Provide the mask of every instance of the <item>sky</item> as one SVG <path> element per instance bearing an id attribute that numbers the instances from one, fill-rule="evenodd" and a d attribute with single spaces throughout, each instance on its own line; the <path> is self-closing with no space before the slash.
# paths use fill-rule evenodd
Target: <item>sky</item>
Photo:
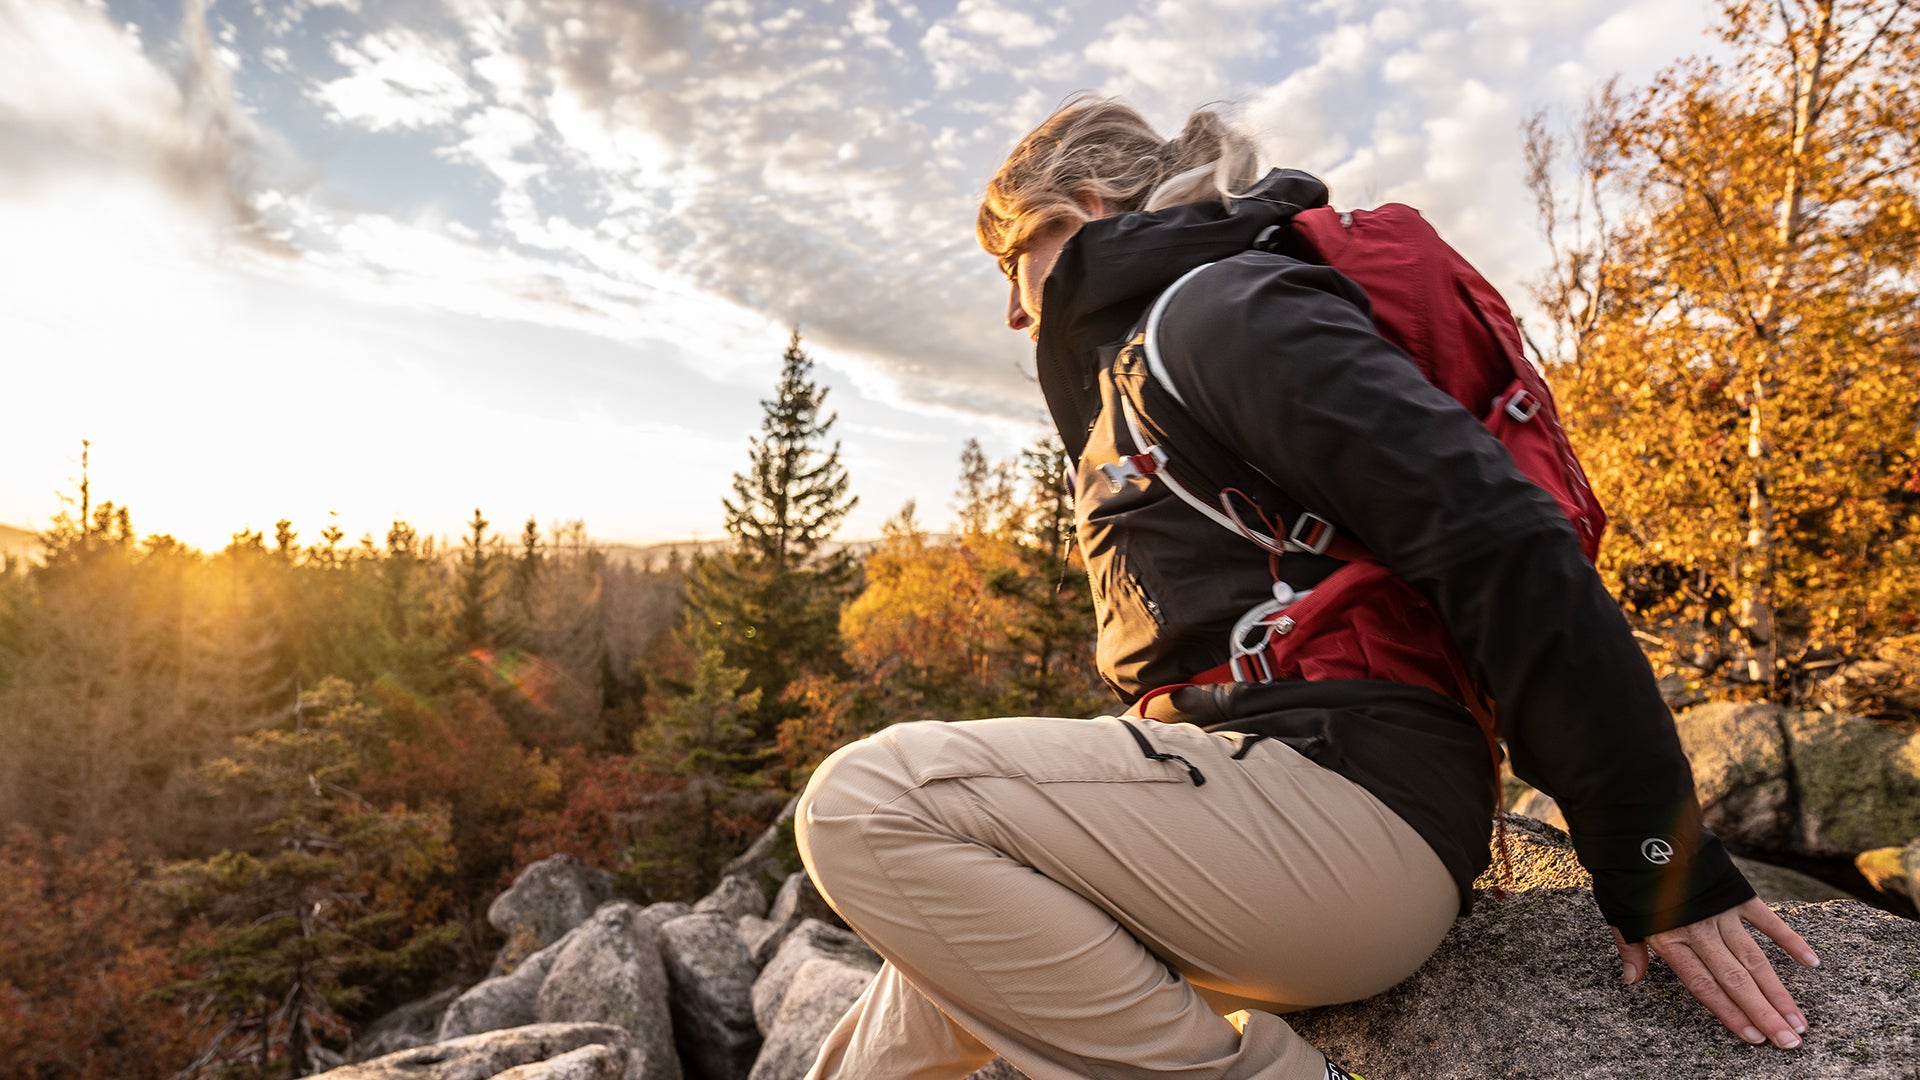
<path id="1" fill-rule="evenodd" d="M 1266 161 L 1322 175 L 1339 206 L 1415 205 L 1520 308 L 1547 255 L 1524 184 L 1519 124 L 1541 107 L 1570 122 L 1585 96 L 1615 74 L 1631 85 L 1708 44 L 1702 0 L 1072 0 L 1026 7 L 996 0 L 718 0 L 0 0 L 0 523 L 43 529 L 74 490 L 86 439 L 94 497 L 130 506 L 137 533 L 166 533 L 207 550 L 286 517 L 307 543 L 332 524 L 354 539 L 403 518 L 427 535 L 458 536 L 476 508 L 509 535 L 525 522 L 583 521 L 598 540 L 633 543 L 719 537 L 729 477 L 743 469 L 792 328 L 816 363 L 858 505 L 841 536 L 870 537 L 911 498 L 924 525 L 948 522 L 964 439 L 1006 459 L 1045 430 L 1028 339 L 1005 328 L 1006 284 L 971 235 L 980 190 L 1017 139 L 1077 90 L 1122 96 L 1169 135 L 1192 108 L 1215 102 L 1262 142 Z"/>

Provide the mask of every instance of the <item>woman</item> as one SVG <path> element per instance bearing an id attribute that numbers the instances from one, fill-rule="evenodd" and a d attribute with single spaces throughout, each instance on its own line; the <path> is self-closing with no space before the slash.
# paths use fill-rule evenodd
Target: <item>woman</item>
<path id="1" fill-rule="evenodd" d="M 812 1078 L 961 1078 L 999 1052 L 1034 1080 L 1161 1075 L 1236 1080 L 1346 1077 L 1279 1019 L 1285 1011 L 1372 996 L 1411 974 L 1440 942 L 1487 862 L 1493 771 L 1466 697 L 1372 677 L 1194 685 L 1142 699 L 1222 663 L 1235 619 L 1268 597 L 1312 588 L 1335 564 L 1304 551 L 1278 560 L 1202 518 L 1156 479 L 1123 483 L 1099 467 L 1140 453 L 1118 403 L 1117 380 L 1139 377 L 1126 346 L 1159 296 L 1203 265 L 1156 314 L 1158 360 L 1187 411 L 1282 492 L 1354 535 L 1413 590 L 1493 700 L 1516 772 L 1559 798 L 1631 982 L 1644 977 L 1650 944 L 1715 1015 L 1744 1040 L 1796 1047 L 1807 1023 L 1743 925 L 1749 922 L 1808 965 L 1814 953 L 1758 899 L 1699 819 L 1690 772 L 1651 674 L 1555 502 L 1522 476 L 1501 444 L 1374 332 L 1364 293 L 1328 268 L 1251 246 L 1266 229 L 1327 200 L 1320 182 L 1295 171 L 1256 176 L 1252 143 L 1205 111 L 1167 141 L 1123 104 L 1072 99 L 1020 143 L 990 184 L 979 217 L 979 239 L 1011 278 L 1007 323 L 1036 340 L 1040 382 L 1076 468 L 1077 527 L 1099 610 L 1098 666 L 1136 715 L 1083 720 L 1036 718 L 900 725 L 836 752 L 819 770 L 800 804 L 800 850 L 823 893 L 888 963 L 826 1042 Z"/>

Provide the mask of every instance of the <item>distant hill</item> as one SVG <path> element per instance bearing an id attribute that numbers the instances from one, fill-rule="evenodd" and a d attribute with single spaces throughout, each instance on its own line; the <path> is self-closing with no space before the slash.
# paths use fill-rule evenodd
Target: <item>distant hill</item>
<path id="1" fill-rule="evenodd" d="M 12 526 L 0 524 L 0 556 L 11 556 L 24 559 L 36 558 L 42 549 L 36 532 Z"/>
<path id="2" fill-rule="evenodd" d="M 609 561 L 616 564 L 631 565 L 644 569 L 664 566 L 675 552 L 684 561 L 697 554 L 716 555 L 728 549 L 733 542 L 729 539 L 714 540 L 694 540 L 662 542 L 642 545 L 596 542 L 594 546 L 607 554 Z M 870 540 L 831 541 L 824 545 L 824 553 L 831 553 L 843 549 L 851 549 L 857 557 L 865 557 L 880 541 Z"/>
<path id="3" fill-rule="evenodd" d="M 621 565 L 630 565 L 642 569 L 663 568 L 676 551 L 683 561 L 697 554 L 719 554 L 731 544 L 730 539 L 674 541 L 640 545 L 594 541 L 593 546 L 605 552 L 611 562 Z M 29 560 L 37 557 L 42 549 L 36 532 L 0 523 L 0 556 L 12 556 Z M 831 543 L 827 546 L 830 551 L 844 547 L 853 549 L 857 555 L 866 555 L 877 543 L 874 539 Z M 458 550 L 457 540 L 450 545 L 443 539 L 440 543 L 444 550 Z"/>

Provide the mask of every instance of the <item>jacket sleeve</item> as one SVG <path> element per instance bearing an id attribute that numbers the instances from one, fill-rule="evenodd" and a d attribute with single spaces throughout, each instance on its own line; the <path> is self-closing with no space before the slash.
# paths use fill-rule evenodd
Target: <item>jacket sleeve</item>
<path id="1" fill-rule="evenodd" d="M 1754 894 L 1701 818 L 1690 771 L 1670 715 L 1621 612 L 1581 553 L 1573 531 L 1551 496 L 1524 477 L 1500 442 L 1461 406 L 1427 381 L 1406 355 L 1375 333 L 1362 291 L 1332 269 L 1256 252 L 1215 265 L 1171 299 L 1155 338 L 1161 362 L 1194 415 L 1286 492 L 1357 539 L 1435 604 L 1476 677 L 1493 696 L 1515 773 L 1559 800 L 1603 915 L 1631 941 L 1716 914 Z"/>

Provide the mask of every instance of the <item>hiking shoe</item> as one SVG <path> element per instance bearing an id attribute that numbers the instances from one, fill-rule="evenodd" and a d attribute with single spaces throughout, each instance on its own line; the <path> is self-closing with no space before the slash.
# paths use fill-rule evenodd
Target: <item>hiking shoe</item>
<path id="1" fill-rule="evenodd" d="M 1326 1075 L 1325 1080 L 1366 1080 L 1359 1074 L 1350 1072 L 1329 1060 L 1326 1064 Z"/>

